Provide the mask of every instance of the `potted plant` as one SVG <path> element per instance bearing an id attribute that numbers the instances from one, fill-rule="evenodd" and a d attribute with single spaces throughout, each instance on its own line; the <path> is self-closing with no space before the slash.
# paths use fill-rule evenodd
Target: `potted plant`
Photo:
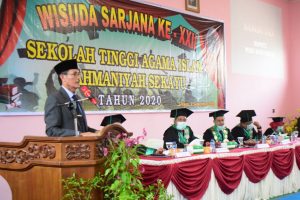
<path id="1" fill-rule="evenodd" d="M 104 164 L 104 172 L 97 174 L 93 179 L 85 179 L 79 178 L 74 175 L 64 180 L 63 181 L 65 192 L 64 199 L 69 200 L 78 199 L 91 200 L 91 193 L 95 190 L 100 189 L 104 194 L 104 199 L 108 199 L 111 200 L 116 199 L 120 200 L 155 199 L 167 200 L 172 199 L 172 196 L 167 194 L 166 190 L 161 180 L 158 180 L 156 184 L 146 186 L 142 184 L 142 179 L 141 170 L 139 164 L 140 160 L 137 151 L 139 140 L 144 136 L 140 136 L 136 138 L 127 138 L 127 134 L 121 134 L 116 137 L 108 140 L 109 145 L 106 150 L 104 146 L 103 152 L 105 152 L 106 160 Z M 146 135 L 145 130 L 143 135 Z"/>

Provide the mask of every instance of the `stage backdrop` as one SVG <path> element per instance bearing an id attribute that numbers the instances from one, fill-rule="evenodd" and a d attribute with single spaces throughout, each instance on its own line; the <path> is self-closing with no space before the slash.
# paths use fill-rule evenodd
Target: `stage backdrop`
<path id="1" fill-rule="evenodd" d="M 54 92 L 60 87 L 53 67 L 62 60 L 77 59 L 82 72 L 81 81 L 81 86 L 87 86 L 97 100 L 97 107 L 85 100 L 84 104 L 86 111 L 98 111 L 137 112 L 169 110 L 180 107 L 188 107 L 194 110 L 208 110 L 225 108 L 225 68 L 224 24 L 223 23 L 152 6 L 130 1 L 91 0 L 87 1 L 82 0 L 56 1 L 37 0 L 33 1 L 21 0 L 17 1 L 2 1 L 1 10 L 0 33 L 0 115 L 23 114 L 40 114 L 43 110 L 45 101 L 48 95 Z M 80 92 L 81 97 L 85 96 Z"/>

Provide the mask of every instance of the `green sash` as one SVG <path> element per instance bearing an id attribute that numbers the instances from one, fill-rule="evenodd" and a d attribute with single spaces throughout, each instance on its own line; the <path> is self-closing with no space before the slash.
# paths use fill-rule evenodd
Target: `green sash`
<path id="1" fill-rule="evenodd" d="M 253 137 L 253 130 L 248 130 L 244 128 L 244 132 L 246 136 L 246 138 L 252 139 Z"/>
<path id="2" fill-rule="evenodd" d="M 228 132 L 226 128 L 223 130 L 222 129 L 223 135 L 223 139 L 222 136 L 219 132 L 217 128 L 217 126 L 213 126 L 212 128 L 211 126 L 211 130 L 215 141 L 217 142 L 221 141 L 222 142 L 226 139 L 228 139 Z"/>
<path id="3" fill-rule="evenodd" d="M 176 129 L 176 125 L 173 125 L 173 127 L 177 130 L 178 134 L 178 138 L 180 143 L 184 144 L 188 144 L 189 139 L 190 135 L 189 127 L 188 126 L 182 131 Z"/>

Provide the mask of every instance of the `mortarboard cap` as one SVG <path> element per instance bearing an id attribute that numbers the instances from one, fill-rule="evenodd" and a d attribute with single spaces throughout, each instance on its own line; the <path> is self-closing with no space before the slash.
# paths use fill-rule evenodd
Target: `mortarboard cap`
<path id="1" fill-rule="evenodd" d="M 243 122 L 247 122 L 252 121 L 252 117 L 255 116 L 256 116 L 256 114 L 254 110 L 243 110 L 236 116 L 241 118 L 241 120 L 239 121 Z"/>
<path id="2" fill-rule="evenodd" d="M 282 122 L 285 117 L 269 117 L 272 118 L 273 122 Z"/>
<path id="3" fill-rule="evenodd" d="M 175 109 L 171 110 L 171 112 L 170 117 L 173 118 L 177 118 L 179 116 L 183 116 L 188 117 L 194 112 L 186 108 L 181 108 L 179 109 Z"/>
<path id="4" fill-rule="evenodd" d="M 34 83 L 30 82 L 26 82 L 26 79 L 22 77 L 16 77 L 13 82 L 15 82 L 13 83 L 19 86 L 23 87 L 27 85 L 31 85 Z"/>
<path id="5" fill-rule="evenodd" d="M 225 116 L 223 115 L 229 111 L 223 110 L 219 110 L 214 112 L 209 113 L 209 117 L 213 117 L 215 120 L 215 118 L 221 116 Z"/>
<path id="6" fill-rule="evenodd" d="M 63 72 L 71 69 L 79 69 L 77 63 L 76 59 L 71 59 L 73 60 L 66 60 L 59 63 L 54 67 L 55 72 L 59 75 Z"/>
<path id="7" fill-rule="evenodd" d="M 122 123 L 127 120 L 125 118 L 122 114 L 117 114 L 115 115 L 105 116 L 102 121 L 101 124 L 101 126 L 106 126 L 117 122 Z"/>

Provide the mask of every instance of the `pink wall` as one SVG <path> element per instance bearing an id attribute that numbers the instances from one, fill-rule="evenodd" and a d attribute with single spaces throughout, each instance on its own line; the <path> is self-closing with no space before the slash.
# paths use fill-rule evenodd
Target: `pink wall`
<path id="1" fill-rule="evenodd" d="M 300 41 L 299 37 L 300 31 L 300 25 L 296 22 L 300 17 L 299 8 L 300 10 L 300 2 L 288 3 L 284 0 L 262 0 L 282 9 L 282 20 L 284 49 L 286 60 L 285 67 L 287 71 L 287 76 L 280 79 L 272 78 L 265 78 L 257 76 L 243 75 L 232 73 L 231 58 L 231 34 L 230 19 L 230 0 L 201 0 L 200 16 L 224 21 L 225 25 L 227 64 L 227 109 L 231 111 L 226 117 L 228 127 L 231 128 L 240 120 L 234 116 L 242 109 L 255 109 L 258 115 L 255 119 L 261 122 L 264 128 L 268 127 L 269 120 L 267 117 L 271 115 L 273 107 L 278 114 L 285 114 L 293 112 L 296 108 L 300 108 L 300 98 L 299 90 L 297 91 L 299 68 L 300 62 L 296 54 L 300 49 Z M 0 141 L 20 141 L 24 135 L 44 135 L 44 127 L 43 116 L 12 116 L 8 117 L 0 117 Z M 137 134 L 141 133 L 142 129 L 146 127 L 149 137 L 162 138 L 163 131 L 173 122 L 169 117 L 169 113 L 145 113 L 143 114 L 124 114 L 127 119 L 124 125 L 127 129 Z M 196 135 L 201 135 L 212 123 L 212 119 L 209 119 L 207 113 L 195 113 L 189 119 L 189 123 Z M 163 1 L 159 0 L 148 0 L 148 2 L 184 12 L 184 0 L 167 0 Z M 97 128 L 103 117 L 102 115 L 89 115 L 88 120 L 91 127 Z"/>
<path id="2" fill-rule="evenodd" d="M 300 107 L 300 77 L 299 79 L 300 71 L 300 61 L 299 57 L 300 47 L 300 39 L 299 35 L 300 31 L 300 25 L 299 21 L 300 17 L 300 3 L 299 1 L 297 2 L 292 2 L 290 6 L 290 37 L 290 46 L 289 50 L 290 56 L 290 78 L 289 82 L 291 86 L 290 93 L 286 95 L 288 97 L 292 96 L 291 100 L 294 108 L 299 109 Z"/>

